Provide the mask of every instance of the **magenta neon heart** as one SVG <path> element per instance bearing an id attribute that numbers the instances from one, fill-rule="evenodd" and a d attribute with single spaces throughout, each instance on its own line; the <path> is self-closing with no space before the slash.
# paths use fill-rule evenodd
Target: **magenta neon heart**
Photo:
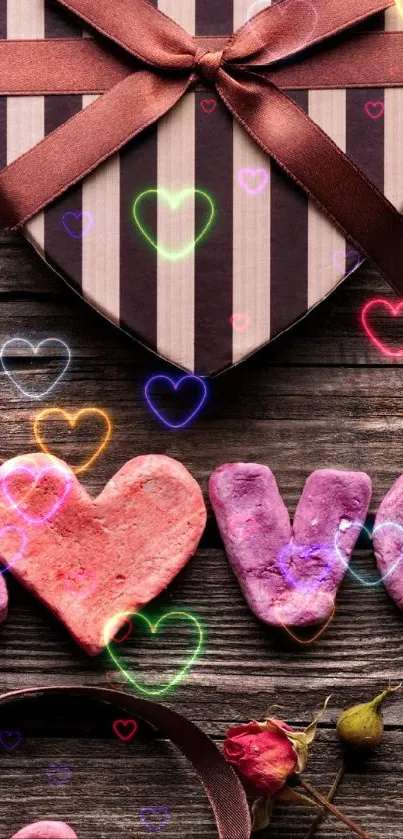
<path id="1" fill-rule="evenodd" d="M 384 112 L 384 103 L 381 101 L 369 101 L 365 103 L 364 108 L 367 115 L 372 119 L 376 120 L 383 116 Z"/>
<path id="2" fill-rule="evenodd" d="M 72 477 L 59 466 L 55 464 L 39 469 L 35 467 L 31 467 L 20 465 L 15 466 L 3 475 L 2 480 L 2 488 L 9 505 L 30 524 L 43 524 L 54 516 L 60 508 L 64 501 L 72 485 Z M 38 485 L 38 480 L 45 474 L 51 472 L 55 472 L 62 476 L 64 480 L 64 487 L 61 493 L 45 515 L 39 516 L 31 516 L 22 509 L 19 502 L 13 496 L 7 484 L 7 480 L 18 473 L 27 473 Z"/>
<path id="3" fill-rule="evenodd" d="M 263 168 L 251 169 L 253 168 L 243 168 L 238 173 L 238 181 L 241 187 L 250 195 L 256 195 L 263 191 L 268 182 L 268 171 Z M 254 179 L 256 185 L 252 186 L 251 183 Z"/>
<path id="4" fill-rule="evenodd" d="M 72 237 L 76 239 L 81 239 L 88 235 L 94 224 L 94 219 L 92 215 L 89 211 L 76 212 L 72 211 L 68 211 L 62 215 L 62 224 L 67 233 Z M 73 220 L 76 222 L 82 221 L 83 223 L 79 232 L 74 232 L 70 225 Z"/>

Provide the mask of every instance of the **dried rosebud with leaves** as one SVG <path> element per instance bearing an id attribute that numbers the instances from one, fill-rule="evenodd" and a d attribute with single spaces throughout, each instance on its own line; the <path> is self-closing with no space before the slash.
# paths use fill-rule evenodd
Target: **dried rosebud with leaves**
<path id="1" fill-rule="evenodd" d="M 362 839 L 370 839 L 364 831 L 330 802 L 319 793 L 306 781 L 300 777 L 307 764 L 309 747 L 315 737 L 317 726 L 326 709 L 330 696 L 325 701 L 321 710 L 305 730 L 295 731 L 282 720 L 268 719 L 263 722 L 254 721 L 228 729 L 224 747 L 224 754 L 227 761 L 237 769 L 247 789 L 260 794 L 252 803 L 253 831 L 260 830 L 269 824 L 275 800 L 278 799 L 286 803 L 316 806 L 327 810 L 348 826 Z M 298 792 L 293 784 L 297 780 L 309 793 L 309 797 Z"/>
<path id="2" fill-rule="evenodd" d="M 389 683 L 387 688 L 381 693 L 368 702 L 355 705 L 348 708 L 341 714 L 337 722 L 337 731 L 340 738 L 348 745 L 358 748 L 373 748 L 379 744 L 383 735 L 384 725 L 382 711 L 382 705 L 386 698 L 401 688 L 401 684 L 393 688 Z"/>

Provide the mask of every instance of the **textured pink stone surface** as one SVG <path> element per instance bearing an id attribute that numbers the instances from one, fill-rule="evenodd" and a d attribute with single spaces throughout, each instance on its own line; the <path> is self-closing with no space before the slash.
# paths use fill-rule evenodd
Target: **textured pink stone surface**
<path id="1" fill-rule="evenodd" d="M 11 839 L 77 839 L 76 833 L 65 823 L 57 821 L 42 821 L 40 822 L 33 823 L 23 828 L 11 837 Z"/>
<path id="2" fill-rule="evenodd" d="M 6 582 L 2 573 L 0 576 L 0 624 L 6 620 L 8 612 L 8 592 Z"/>
<path id="3" fill-rule="evenodd" d="M 99 654 L 105 645 L 104 629 L 107 621 L 122 611 L 139 611 L 165 588 L 186 564 L 196 549 L 206 521 L 206 510 L 200 486 L 181 463 L 163 455 L 147 455 L 130 460 L 115 475 L 96 499 L 91 498 L 66 464 L 48 455 L 38 453 L 8 460 L 0 469 L 0 527 L 7 524 L 24 527 L 28 543 L 23 555 L 9 571 L 47 606 L 66 626 L 78 643 L 91 655 Z M 0 543 L 0 561 L 7 563 L 15 546 L 5 535 Z M 30 523 L 47 516 L 60 498 L 66 482 L 65 472 L 69 479 L 69 490 L 58 510 L 44 523 Z M 56 465 L 57 470 L 37 475 L 34 470 Z M 33 477 L 16 469 L 22 465 L 34 471 Z M 112 622 L 114 635 L 125 620 L 124 616 L 120 621 Z"/>
<path id="4" fill-rule="evenodd" d="M 250 608 L 258 618 L 272 625 L 306 625 L 319 623 L 327 619 L 333 610 L 337 590 L 345 573 L 360 527 L 351 525 L 355 522 L 364 522 L 371 497 L 371 480 L 365 473 L 324 470 L 315 471 L 308 477 L 297 507 L 292 528 L 287 508 L 280 495 L 274 476 L 267 466 L 251 463 L 223 464 L 212 473 L 209 486 L 210 498 L 229 559 Z M 335 549 L 336 537 L 339 553 Z"/>
<path id="5" fill-rule="evenodd" d="M 373 542 L 378 569 L 384 580 L 384 584 L 388 592 L 399 608 L 403 610 L 403 474 L 395 482 L 384 497 L 378 509 L 374 525 Z"/>

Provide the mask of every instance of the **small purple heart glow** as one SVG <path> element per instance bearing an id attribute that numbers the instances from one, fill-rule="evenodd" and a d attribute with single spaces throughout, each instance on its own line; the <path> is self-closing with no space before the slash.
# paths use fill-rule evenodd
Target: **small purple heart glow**
<path id="1" fill-rule="evenodd" d="M 165 806 L 155 806 L 153 807 L 144 807 L 139 810 L 139 818 L 143 825 L 151 832 L 157 832 L 163 829 L 169 821 L 169 809 Z M 156 817 L 160 817 L 160 822 L 152 825 L 149 820 L 149 816 Z"/>
<path id="2" fill-rule="evenodd" d="M 94 219 L 92 215 L 89 211 L 78 212 L 68 211 L 63 214 L 62 219 L 62 223 L 65 230 L 73 239 L 81 239 L 88 235 L 94 224 Z M 83 221 L 81 229 L 77 234 L 71 226 L 71 222 L 79 222 Z"/>
<path id="3" fill-rule="evenodd" d="M 200 410 L 207 396 L 207 388 L 203 379 L 193 375 L 187 375 L 182 377 L 176 381 L 165 375 L 156 375 L 148 380 L 145 387 L 145 397 L 148 404 L 153 412 L 167 428 L 176 429 L 182 428 L 190 423 Z M 183 421 L 179 423 L 172 423 L 155 407 L 150 390 L 156 381 L 166 381 L 176 392 L 185 381 L 192 381 L 197 382 L 201 392 L 200 399 Z"/>
<path id="4" fill-rule="evenodd" d="M 71 768 L 66 764 L 50 763 L 46 768 L 46 773 L 49 781 L 55 785 L 63 785 L 69 782 L 71 778 L 72 774 Z"/>
<path id="5" fill-rule="evenodd" d="M 2 730 L 4 731 L 0 731 L 0 745 L 8 751 L 12 751 L 16 749 L 21 744 L 22 740 L 21 732 L 16 730 L 10 731 Z M 8 738 L 9 742 L 5 739 Z"/>
<path id="6" fill-rule="evenodd" d="M 333 266 L 342 274 L 350 273 L 358 267 L 362 260 L 362 259 L 358 251 L 354 250 L 349 251 L 341 250 L 337 250 L 333 252 Z"/>
<path id="7" fill-rule="evenodd" d="M 280 552 L 278 561 L 281 572 L 289 585 L 304 593 L 312 592 L 316 590 L 323 580 L 329 575 L 332 564 L 333 564 L 334 550 L 332 546 L 316 544 L 312 545 L 300 545 L 290 542 Z M 308 560 L 315 555 L 322 554 L 328 555 L 323 566 L 315 578 L 314 578 L 307 583 L 296 578 L 292 572 L 287 561 L 292 552 L 296 554 L 299 560 Z"/>

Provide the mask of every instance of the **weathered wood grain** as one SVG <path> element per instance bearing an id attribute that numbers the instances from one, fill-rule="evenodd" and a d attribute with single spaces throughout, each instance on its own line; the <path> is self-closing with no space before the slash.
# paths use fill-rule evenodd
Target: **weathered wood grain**
<path id="1" fill-rule="evenodd" d="M 71 410 L 87 405 L 102 406 L 113 418 L 114 433 L 107 450 L 81 480 L 94 495 L 128 458 L 149 452 L 165 453 L 182 461 L 200 482 L 206 497 L 210 472 L 224 461 L 255 460 L 271 465 L 292 515 L 306 477 L 313 469 L 326 466 L 367 470 L 373 481 L 372 517 L 385 491 L 402 470 L 403 396 L 402 363 L 381 357 L 362 332 L 358 314 L 365 301 L 377 293 L 395 299 L 386 285 L 367 269 L 354 275 L 297 327 L 235 369 L 211 382 L 207 409 L 191 427 L 180 432 L 167 431 L 149 412 L 143 396 L 144 383 L 151 374 L 172 369 L 92 312 L 17 236 L 2 236 L 0 247 L 0 341 L 19 335 L 35 341 L 53 334 L 64 339 L 72 350 L 72 366 L 54 394 L 40 402 L 41 408 L 55 404 Z M 333 724 L 340 709 L 403 677 L 403 618 L 381 586 L 367 588 L 348 574 L 339 594 L 335 619 L 313 647 L 300 647 L 284 633 L 264 627 L 250 614 L 230 569 L 209 507 L 210 520 L 196 557 L 153 606 L 154 617 L 180 605 L 200 617 L 206 633 L 204 652 L 190 677 L 163 700 L 195 721 L 220 742 L 228 724 L 263 717 L 273 703 L 282 706 L 276 713 L 297 725 L 305 725 L 328 693 L 334 694 L 311 758 L 312 779 L 324 792 L 330 785 L 341 755 Z M 18 728 L 23 734 L 23 746 L 11 754 L 0 749 L 0 836 L 5 839 L 26 822 L 41 818 L 67 819 L 82 839 L 128 839 L 150 835 L 137 816 L 141 806 L 168 805 L 172 818 L 160 835 L 170 839 L 212 839 L 216 833 L 208 806 L 190 770 L 172 746 L 144 729 L 129 746 L 117 741 L 110 728 L 117 711 L 71 700 L 68 704 L 26 703 L 1 712 L 0 730 Z M 106 673 L 113 668 L 106 654 L 90 660 L 76 646 L 56 620 L 13 580 L 9 579 L 10 615 L 0 634 L 0 690 L 45 684 L 107 684 Z M 403 696 L 397 695 L 385 709 L 386 732 L 383 743 L 365 763 L 356 758 L 342 785 L 336 802 L 373 837 L 403 839 Z M 38 405 L 21 396 L 3 372 L 0 377 L 1 460 L 36 449 L 31 425 Z M 145 679 L 160 673 L 162 679 L 180 666 L 192 640 L 182 625 L 176 633 L 163 632 L 153 643 L 129 641 L 124 645 L 127 664 Z M 281 807 L 267 835 L 275 839 L 302 839 L 311 817 L 307 811 Z M 96 443 L 96 428 L 88 426 L 76 437 L 57 428 L 57 452 L 73 463 L 86 444 Z M 72 782 L 58 788 L 47 779 L 46 765 L 61 761 L 72 767 Z M 375 577 L 373 558 L 362 540 L 352 562 L 369 581 Z M 317 832 L 318 839 L 351 834 L 330 818 Z M 392 324 L 385 318 L 385 336 L 392 337 Z M 21 358 L 19 369 L 30 368 L 30 360 Z"/>

